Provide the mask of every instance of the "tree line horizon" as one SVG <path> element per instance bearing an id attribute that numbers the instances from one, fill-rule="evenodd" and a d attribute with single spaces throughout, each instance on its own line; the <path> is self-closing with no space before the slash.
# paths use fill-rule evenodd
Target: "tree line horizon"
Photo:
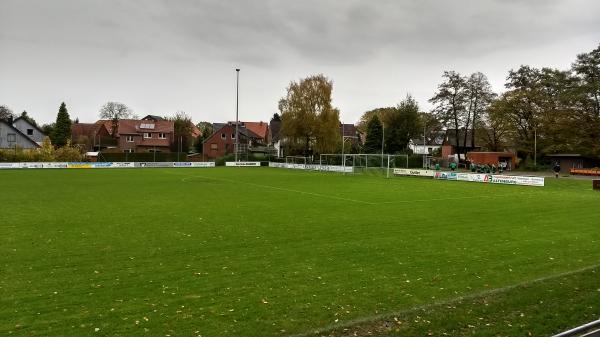
<path id="1" fill-rule="evenodd" d="M 538 68 L 525 65 L 509 70 L 505 85 L 506 91 L 499 93 L 493 91 L 485 74 L 479 72 L 463 75 L 455 71 L 445 71 L 435 93 L 428 101 L 434 105 L 430 111 L 421 111 L 415 99 L 409 94 L 394 107 L 381 107 L 364 112 L 355 125 L 364 136 L 364 144 L 340 134 L 340 110 L 332 105 L 333 81 L 323 74 L 313 75 L 290 83 L 284 96 L 278 102 L 278 112 L 272 118 L 281 121 L 281 139 L 288 155 L 313 155 L 340 151 L 343 141 L 350 151 L 365 153 L 407 153 L 410 139 L 431 140 L 444 130 L 465 130 L 454 139 L 457 154 L 463 154 L 463 145 L 469 143 L 490 151 L 514 150 L 521 159 L 531 159 L 534 155 L 534 143 L 537 143 L 537 156 L 553 153 L 576 153 L 588 156 L 600 157 L 600 44 L 595 50 L 577 55 L 569 70 L 562 70 L 548 67 Z M 201 142 L 213 133 L 212 123 L 204 121 L 196 124 L 203 134 L 197 144 L 192 144 L 192 118 L 182 110 L 167 118 L 175 122 L 175 133 L 185 139 L 185 147 L 202 152 Z M 52 144 L 58 147 L 65 146 L 70 138 L 70 125 L 78 120 L 71 121 L 64 101 L 60 107 L 55 122 L 39 126 L 50 138 Z M 126 104 L 108 101 L 99 111 L 99 118 L 112 120 L 114 129 L 118 128 L 118 120 L 137 117 Z M 0 105 L 0 120 L 16 117 L 6 105 Z M 37 126 L 33 118 L 24 111 L 19 115 Z"/>

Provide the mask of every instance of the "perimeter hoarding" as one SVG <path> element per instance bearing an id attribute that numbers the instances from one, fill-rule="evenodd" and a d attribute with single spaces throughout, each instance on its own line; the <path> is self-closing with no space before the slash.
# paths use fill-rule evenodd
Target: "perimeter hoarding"
<path id="1" fill-rule="evenodd" d="M 428 177 L 430 177 L 430 178 L 435 176 L 436 171 L 431 170 L 411 169 L 407 169 L 395 168 L 393 171 L 393 175 L 406 176 Z"/>
<path id="2" fill-rule="evenodd" d="M 245 162 L 239 161 L 241 162 L 226 162 L 226 166 L 229 167 L 260 167 L 260 162 L 250 161 L 252 162 L 243 161 Z"/>

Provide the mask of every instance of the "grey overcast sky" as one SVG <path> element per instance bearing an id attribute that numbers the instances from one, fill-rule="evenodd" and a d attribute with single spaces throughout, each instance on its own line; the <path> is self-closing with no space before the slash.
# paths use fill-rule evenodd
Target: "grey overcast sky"
<path id="1" fill-rule="evenodd" d="M 223 121 L 235 119 L 235 67 L 241 67 L 240 96 L 240 120 L 268 120 L 277 110 L 277 101 L 282 97 L 289 82 L 313 74 L 322 73 L 334 80 L 333 103 L 340 108 L 343 122 L 356 122 L 363 112 L 376 107 L 396 105 L 408 92 L 417 99 L 423 111 L 431 108 L 427 101 L 433 94 L 444 70 L 455 70 L 466 74 L 480 70 L 488 76 L 495 90 L 501 91 L 508 70 L 523 64 L 567 69 L 578 53 L 592 51 L 600 42 L 600 0 L 438 0 L 290 0 L 121 0 L 0 0 L 0 101 L 18 113 L 25 109 L 40 122 L 50 122 L 55 118 L 60 102 L 65 101 L 72 118 L 78 117 L 81 121 L 94 121 L 102 104 L 109 100 L 126 103 L 139 115 L 154 114 L 165 115 L 180 110 L 187 112 L 196 121 Z"/>

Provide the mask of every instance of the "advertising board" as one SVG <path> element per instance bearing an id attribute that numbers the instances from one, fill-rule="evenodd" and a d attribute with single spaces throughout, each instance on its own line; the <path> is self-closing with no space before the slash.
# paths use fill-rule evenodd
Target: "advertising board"
<path id="1" fill-rule="evenodd" d="M 457 174 L 456 172 L 442 171 L 439 171 L 435 172 L 434 178 L 440 180 L 458 180 Z"/>
<path id="2" fill-rule="evenodd" d="M 67 168 L 72 169 L 88 169 L 92 168 L 92 164 L 91 163 L 77 162 L 72 162 L 67 164 Z"/>
<path id="3" fill-rule="evenodd" d="M 256 161 L 248 162 L 238 161 L 240 162 L 226 162 L 226 166 L 231 167 L 258 167 L 260 166 L 260 162 L 254 162 Z"/>
<path id="4" fill-rule="evenodd" d="M 411 176 L 428 177 L 432 177 L 435 175 L 436 171 L 430 170 L 412 169 L 408 169 L 396 168 L 392 171 L 394 175 L 405 176 Z"/>
<path id="5" fill-rule="evenodd" d="M 191 165 L 193 167 L 215 167 L 215 162 L 192 162 Z"/>

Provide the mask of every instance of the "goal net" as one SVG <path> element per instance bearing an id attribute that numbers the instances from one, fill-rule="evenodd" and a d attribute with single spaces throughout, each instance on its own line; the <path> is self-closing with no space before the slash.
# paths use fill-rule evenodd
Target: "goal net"
<path id="1" fill-rule="evenodd" d="M 286 156 L 286 164 L 302 164 L 304 165 L 312 163 L 312 157 L 302 156 Z"/>
<path id="2" fill-rule="evenodd" d="M 331 165 L 348 167 L 352 167 L 354 173 L 370 174 L 379 175 L 392 176 L 394 168 L 408 168 L 408 155 L 369 154 L 321 154 L 319 158 L 319 165 Z"/>

